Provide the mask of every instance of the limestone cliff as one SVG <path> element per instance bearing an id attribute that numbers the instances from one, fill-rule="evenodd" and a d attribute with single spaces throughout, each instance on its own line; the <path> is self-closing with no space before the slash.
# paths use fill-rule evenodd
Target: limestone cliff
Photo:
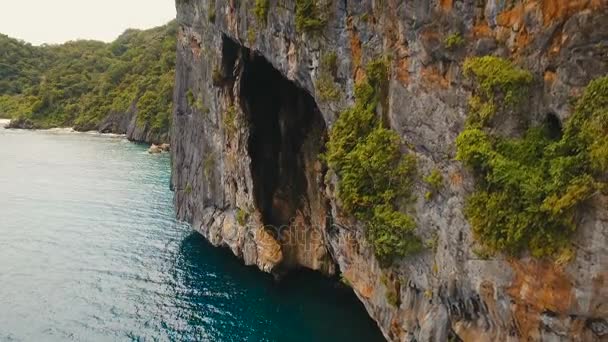
<path id="1" fill-rule="evenodd" d="M 137 122 L 137 106 L 139 99 L 132 103 L 128 111 L 124 113 L 111 112 L 98 126 L 85 128 L 83 127 L 74 127 L 78 130 L 96 130 L 102 133 L 108 133 L 125 134 L 128 140 L 153 144 L 163 143 L 169 141 L 168 132 L 162 132 L 160 133 L 153 130 L 147 122 L 142 126 Z"/>
<path id="2" fill-rule="evenodd" d="M 474 178 L 455 158 L 455 139 L 465 126 L 471 86 L 461 70 L 467 56 L 497 55 L 506 58 L 531 71 L 535 79 L 527 95 L 526 121 L 540 122 L 549 118 L 564 122 L 572 113 L 570 102 L 589 81 L 608 72 L 608 2 L 604 0 L 482 0 L 415 0 L 307 1 L 320 7 L 322 27 L 313 32 L 296 28 L 296 0 L 269 0 L 267 14 L 258 6 L 265 1 L 178 0 L 177 4 L 179 25 L 174 117 L 171 138 L 175 200 L 178 217 L 187 220 L 214 245 L 228 247 L 248 265 L 256 265 L 265 272 L 280 273 L 295 267 L 304 267 L 330 274 L 341 272 L 390 341 L 497 341 L 501 340 L 596 341 L 608 339 L 608 198 L 601 195 L 589 200 L 582 210 L 574 243 L 577 255 L 566 264 L 524 256 L 515 258 L 497 255 L 488 259 L 475 253 L 478 245 L 462 212 L 466 196 L 473 190 Z M 386 266 L 377 261 L 362 224 L 342 212 L 335 195 L 336 181 L 318 155 L 323 152 L 328 133 L 341 111 L 353 104 L 355 84 L 365 77 L 365 64 L 380 56 L 389 56 L 390 74 L 383 117 L 416 154 L 421 175 L 438 168 L 447 184 L 430 200 L 424 199 L 428 186 L 420 179 L 415 184 L 415 206 L 416 233 L 428 244 L 424 251 Z M 322 60 L 330 53 L 336 54 L 335 70 L 324 70 Z M 506 134 L 518 134 L 516 118 L 503 124 Z M 330 74 L 329 86 L 318 81 Z"/>

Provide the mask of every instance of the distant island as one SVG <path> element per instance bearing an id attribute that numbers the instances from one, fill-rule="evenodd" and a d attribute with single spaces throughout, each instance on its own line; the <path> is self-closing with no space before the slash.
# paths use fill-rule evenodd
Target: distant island
<path id="1" fill-rule="evenodd" d="M 166 25 L 147 30 L 128 29 L 112 43 L 86 40 L 72 41 L 64 44 L 35 46 L 0 34 L 0 90 L 0 118 L 12 119 L 10 127 L 30 129 L 60 127 L 72 127 L 80 131 L 96 130 L 106 132 L 127 134 L 129 139 L 153 143 L 167 142 L 171 119 L 173 90 L 175 73 L 175 52 L 177 23 L 173 21 Z"/>

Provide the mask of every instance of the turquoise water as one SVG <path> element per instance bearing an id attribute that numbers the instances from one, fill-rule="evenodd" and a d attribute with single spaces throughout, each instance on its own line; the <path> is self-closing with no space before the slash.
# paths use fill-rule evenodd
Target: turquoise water
<path id="1" fill-rule="evenodd" d="M 0 341 L 382 341 L 381 335 L 351 291 L 312 273 L 296 274 L 279 283 L 252 268 L 245 267 L 226 250 L 212 248 L 186 225 L 175 222 L 172 204 L 172 193 L 168 190 L 170 161 L 168 155 L 148 155 L 145 146 L 129 143 L 122 138 L 77 133 L 0 130 Z"/>

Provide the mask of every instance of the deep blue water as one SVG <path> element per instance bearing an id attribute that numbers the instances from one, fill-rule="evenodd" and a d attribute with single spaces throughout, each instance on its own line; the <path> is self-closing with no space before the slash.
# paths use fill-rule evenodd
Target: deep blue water
<path id="1" fill-rule="evenodd" d="M 175 221 L 169 184 L 171 159 L 166 155 L 148 155 L 145 146 L 130 143 L 119 137 L 46 131 L 42 132 L 4 130 L 0 128 L 0 341 L 382 341 L 380 333 L 350 290 L 313 273 L 296 274 L 278 283 L 255 269 L 244 266 L 226 250 L 211 247 L 186 225 Z"/>

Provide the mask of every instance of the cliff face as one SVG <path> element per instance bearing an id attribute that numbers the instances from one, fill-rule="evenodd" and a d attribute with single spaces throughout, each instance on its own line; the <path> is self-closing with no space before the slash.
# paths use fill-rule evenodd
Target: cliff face
<path id="1" fill-rule="evenodd" d="M 116 112 L 111 112 L 98 126 L 83 128 L 85 127 L 76 127 L 75 129 L 84 131 L 89 130 L 96 130 L 102 133 L 106 133 L 125 134 L 128 140 L 132 141 L 149 143 L 154 144 L 164 143 L 169 141 L 168 132 L 159 132 L 156 130 L 152 129 L 150 123 L 146 122 L 143 126 L 138 124 L 137 119 L 137 106 L 139 99 L 134 101 L 127 112 L 122 113 Z"/>
<path id="2" fill-rule="evenodd" d="M 463 76 L 462 63 L 467 56 L 495 55 L 504 57 L 531 71 L 535 81 L 526 95 L 525 119 L 533 124 L 549 120 L 564 122 L 572 115 L 570 102 L 591 80 L 608 72 L 608 3 L 604 0 L 457 1 L 441 0 L 331 1 L 317 4 L 325 21 L 318 33 L 296 30 L 296 1 L 270 1 L 266 22 L 256 14 L 254 1 L 179 0 L 177 5 L 179 24 L 175 108 L 171 138 L 175 200 L 179 218 L 187 220 L 214 245 L 229 247 L 237 256 L 267 272 L 280 273 L 297 266 L 332 274 L 340 271 L 390 341 L 443 341 L 453 337 L 466 341 L 527 340 L 559 340 L 598 341 L 608 339 L 608 197 L 595 195 L 580 211 L 575 239 L 576 256 L 566 264 L 532 257 L 478 256 L 478 245 L 463 214 L 465 199 L 475 186 L 473 177 L 455 158 L 455 140 L 465 125 L 471 83 Z M 439 169 L 446 182 L 430 201 L 423 198 L 429 187 L 420 179 L 414 185 L 416 232 L 427 245 L 424 251 L 386 266 L 378 262 L 365 234 L 365 227 L 342 211 L 335 192 L 337 181 L 320 158 L 329 131 L 342 110 L 354 104 L 354 86 L 365 77 L 365 64 L 379 57 L 389 56 L 390 66 L 387 101 L 380 110 L 385 120 L 415 152 L 421 175 Z M 519 120 L 512 116 L 500 125 L 504 135 L 520 135 Z M 325 70 L 323 60 L 333 52 L 337 57 L 334 70 Z"/>

